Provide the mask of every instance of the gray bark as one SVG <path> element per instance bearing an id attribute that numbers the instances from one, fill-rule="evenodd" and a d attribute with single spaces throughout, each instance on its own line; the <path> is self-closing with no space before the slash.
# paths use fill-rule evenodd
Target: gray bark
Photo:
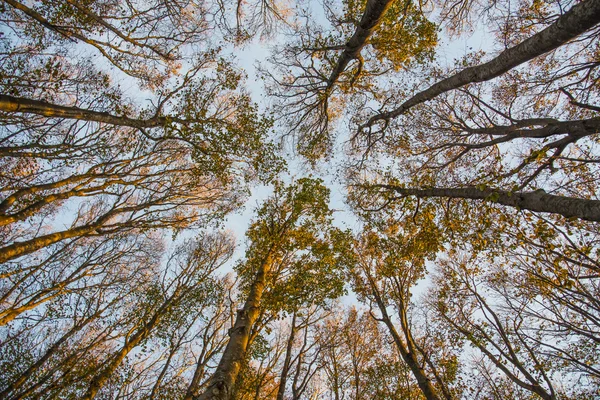
<path id="1" fill-rule="evenodd" d="M 492 60 L 483 64 L 467 68 L 451 76 L 436 83 L 427 89 L 418 93 L 407 100 L 394 110 L 380 113 L 372 117 L 360 129 L 367 129 L 379 121 L 385 121 L 403 114 L 413 107 L 432 99 L 441 94 L 471 83 L 487 81 L 499 76 L 519 65 L 553 50 L 584 33 L 595 26 L 600 22 L 600 0 L 585 0 L 574 6 L 546 29 L 534 35 L 517 45 L 504 51 Z"/>
<path id="2" fill-rule="evenodd" d="M 103 123 L 119 126 L 127 126 L 135 128 L 150 128 L 164 126 L 167 122 L 167 117 L 155 117 L 148 119 L 136 119 L 123 116 L 116 116 L 106 112 L 102 112 L 73 107 L 58 105 L 46 102 L 4 95 L 0 95 L 0 111 L 10 113 L 18 112 L 19 113 L 34 114 L 47 117 L 79 120 Z"/>
<path id="3" fill-rule="evenodd" d="M 233 327 L 229 332 L 230 339 L 215 371 L 209 380 L 205 391 L 193 400 L 228 400 L 232 398 L 232 392 L 245 358 L 247 354 L 252 328 L 260 314 L 260 304 L 266 283 L 266 275 L 271 263 L 270 254 L 262 263 L 257 273 L 251 286 L 245 303 L 242 309 L 238 310 L 236 319 Z"/>
<path id="4" fill-rule="evenodd" d="M 395 192 L 403 197 L 414 196 L 419 198 L 436 197 L 455 198 L 479 200 L 488 200 L 503 205 L 538 212 L 558 214 L 568 218 L 577 218 L 590 221 L 600 222 L 600 201 L 580 198 L 574 198 L 549 194 L 542 190 L 513 193 L 507 191 L 488 188 L 481 189 L 476 187 L 419 189 L 413 188 L 403 188 L 392 185 L 373 185 L 373 187 L 381 187 Z"/>
<path id="5" fill-rule="evenodd" d="M 403 330 L 406 340 L 403 341 L 390 318 L 387 312 L 387 309 L 378 291 L 374 282 L 370 280 L 373 291 L 373 295 L 382 315 L 382 319 L 387 327 L 402 358 L 410 369 L 421 391 L 427 400 L 441 400 L 437 393 L 425 371 L 416 358 L 416 351 L 410 331 Z M 401 317 L 405 317 L 403 309 Z"/>
<path id="6" fill-rule="evenodd" d="M 349 62 L 358 58 L 363 47 L 367 44 L 368 40 L 380 23 L 387 10 L 393 2 L 393 0 L 368 0 L 366 6 L 365 11 L 362 16 L 357 28 L 353 35 L 346 44 L 342 53 L 338 59 L 334 68 L 327 81 L 326 93 L 330 92 L 337 81 L 346 68 Z"/>

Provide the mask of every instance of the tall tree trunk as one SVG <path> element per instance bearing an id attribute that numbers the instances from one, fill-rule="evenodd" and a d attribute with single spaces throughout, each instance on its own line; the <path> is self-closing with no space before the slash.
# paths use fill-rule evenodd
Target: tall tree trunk
<path id="1" fill-rule="evenodd" d="M 159 312 L 156 312 L 149 322 L 145 324 L 132 335 L 130 339 L 128 337 L 125 343 L 121 349 L 111 357 L 111 359 L 103 369 L 93 377 L 84 396 L 81 397 L 82 400 L 91 400 L 95 398 L 98 392 L 104 385 L 122 363 L 125 358 L 131 351 L 133 349 L 149 336 L 153 329 L 160 320 Z"/>
<path id="2" fill-rule="evenodd" d="M 144 340 L 148 338 L 159 323 L 168 311 L 171 306 L 180 299 L 183 294 L 185 286 L 178 286 L 174 291 L 160 306 L 144 324 L 136 330 L 134 334 L 125 338 L 125 342 L 122 348 L 110 358 L 105 367 L 93 377 L 89 385 L 86 394 L 80 399 L 85 400 L 90 400 L 94 399 L 98 392 L 119 367 L 127 355 Z"/>
<path id="3" fill-rule="evenodd" d="M 118 207 L 114 207 L 88 224 L 41 236 L 21 242 L 16 242 L 10 245 L 0 248 L 0 264 L 25 255 L 29 254 L 58 242 L 75 237 L 94 235 L 100 229 L 112 218 L 121 214 L 138 211 L 142 210 L 151 206 L 153 204 L 147 203 L 147 204 Z M 129 225 L 125 223 L 120 226 L 125 227 Z"/>
<path id="4" fill-rule="evenodd" d="M 146 120 L 140 119 L 135 119 L 123 116 L 117 116 L 104 112 L 95 111 L 76 107 L 63 106 L 41 101 L 4 95 L 0 95 L 0 111 L 11 113 L 16 112 L 21 113 L 34 114 L 47 117 L 79 120 L 103 123 L 120 126 L 128 126 L 134 128 L 150 128 L 162 126 L 167 122 L 166 117 L 154 117 Z"/>
<path id="5" fill-rule="evenodd" d="M 92 233 L 97 229 L 101 227 L 102 223 L 94 223 L 45 235 L 22 242 L 16 242 L 10 245 L 0 248 L 0 263 L 3 263 L 15 258 L 32 253 L 43 248 L 64 240 L 80 236 L 84 236 Z"/>
<path id="6" fill-rule="evenodd" d="M 416 94 L 393 110 L 380 113 L 372 117 L 361 127 L 361 131 L 369 128 L 379 121 L 385 121 L 403 114 L 411 108 L 432 99 L 441 94 L 471 83 L 487 81 L 499 76 L 513 68 L 532 59 L 555 49 L 589 30 L 600 22 L 600 0 L 585 0 L 574 6 L 549 27 L 511 48 L 504 51 L 490 61 L 480 65 L 467 68 L 451 76 L 436 83 L 427 89 Z"/>
<path id="7" fill-rule="evenodd" d="M 251 286 L 245 303 L 242 309 L 238 310 L 236 319 L 233 327 L 229 332 L 230 339 L 215 371 L 209 380 L 206 388 L 204 392 L 195 398 L 195 400 L 227 400 L 231 399 L 232 391 L 241 368 L 247 353 L 252 327 L 256 321 L 260 314 L 260 304 L 265 287 L 266 281 L 266 275 L 271 266 L 271 250 L 269 254 L 261 264 L 256 274 L 253 282 Z"/>
<path id="8" fill-rule="evenodd" d="M 339 57 L 334 68 L 331 73 L 327 81 L 327 85 L 325 92 L 329 94 L 337 81 L 346 68 L 349 62 L 359 57 L 361 51 L 368 41 L 370 37 L 380 23 L 386 12 L 394 0 L 368 0 L 366 6 L 365 10 L 357 27 L 353 35 L 346 44 L 342 53 Z"/>
<path id="9" fill-rule="evenodd" d="M 43 356 L 24 371 L 17 379 L 10 383 L 8 385 L 4 390 L 0 392 L 0 399 L 7 399 L 9 394 L 21 388 L 24 383 L 49 359 L 50 359 L 66 341 L 90 322 L 98 317 L 98 315 L 94 315 L 75 325 L 57 341 L 47 349 Z"/>
<path id="10" fill-rule="evenodd" d="M 549 194 L 542 190 L 515 193 L 489 188 L 466 187 L 458 188 L 433 188 L 427 189 L 405 188 L 389 185 L 373 185 L 373 187 L 381 187 L 395 192 L 403 196 L 413 196 L 421 198 L 432 197 L 439 197 L 480 200 L 488 200 L 503 205 L 532 211 L 558 214 L 568 218 L 573 217 L 589 221 L 600 222 L 600 201 L 578 198 L 574 198 Z"/>
<path id="11" fill-rule="evenodd" d="M 188 388 L 184 397 L 184 400 L 192 400 L 196 394 L 198 390 L 200 384 L 200 380 L 204 374 L 205 367 L 204 352 L 204 348 L 201 354 L 196 365 L 196 366 L 192 380 Z"/>
<path id="12" fill-rule="evenodd" d="M 284 400 L 285 389 L 286 383 L 291 361 L 292 356 L 293 344 L 295 338 L 296 328 L 296 312 L 294 312 L 292 318 L 290 335 L 287 342 L 286 352 L 280 378 L 278 390 L 276 398 L 278 400 Z"/>
<path id="13" fill-rule="evenodd" d="M 382 318 L 389 331 L 400 354 L 405 363 L 407 364 L 416 380 L 421 391 L 427 400 L 440 400 L 430 380 L 427 376 L 416 357 L 416 350 L 412 344 L 412 337 L 409 332 L 405 332 L 406 344 L 404 344 L 399 334 L 389 316 L 385 305 L 376 287 L 374 282 L 370 281 L 372 291 L 378 306 L 382 314 Z"/>

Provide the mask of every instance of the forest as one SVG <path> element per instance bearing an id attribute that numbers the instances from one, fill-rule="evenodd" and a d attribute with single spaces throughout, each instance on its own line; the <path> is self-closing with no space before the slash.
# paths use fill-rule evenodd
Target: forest
<path id="1" fill-rule="evenodd" d="M 329 400 L 407 400 L 600 399 L 600 0 L 0 0 L 0 399 Z M 241 212 L 252 213 L 248 224 L 233 222 Z M 463 50 L 450 52 L 453 42 Z"/>

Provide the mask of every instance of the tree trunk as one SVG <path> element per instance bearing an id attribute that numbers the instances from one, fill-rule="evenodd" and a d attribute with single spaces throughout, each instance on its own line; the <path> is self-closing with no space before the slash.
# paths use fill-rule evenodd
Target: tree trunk
<path id="1" fill-rule="evenodd" d="M 584 33 L 600 22 L 600 0 L 585 0 L 574 6 L 549 27 L 511 48 L 504 51 L 490 61 L 480 65 L 467 68 L 451 76 L 436 83 L 427 89 L 418 93 L 403 103 L 396 109 L 378 114 L 370 118 L 365 125 L 361 126 L 361 130 L 367 129 L 380 120 L 386 121 L 403 114 L 411 108 L 432 99 L 441 94 L 471 83 L 487 81 L 499 76 L 513 68 L 519 65 L 553 50 Z"/>
<path id="2" fill-rule="evenodd" d="M 259 316 L 260 312 L 260 303 L 265 288 L 266 280 L 266 275 L 270 267 L 271 261 L 270 253 L 261 264 L 252 284 L 246 301 L 242 309 L 238 310 L 236 319 L 233 327 L 229 332 L 230 339 L 219 362 L 217 368 L 209 380 L 207 387 L 204 392 L 195 398 L 195 400 L 227 400 L 231 399 L 232 391 L 241 368 L 247 353 L 252 327 Z"/>
<path id="3" fill-rule="evenodd" d="M 123 185 L 127 185 L 131 183 L 124 180 L 113 179 L 95 186 L 80 188 L 81 189 L 76 188 L 66 191 L 47 195 L 42 197 L 35 202 L 13 213 L 9 214 L 0 215 L 0 227 L 11 224 L 15 222 L 22 221 L 37 214 L 42 209 L 52 203 L 68 199 L 74 197 L 83 197 L 92 195 L 96 195 L 100 193 L 111 186 L 119 184 Z M 32 190 L 32 194 L 36 192 Z"/>
<path id="4" fill-rule="evenodd" d="M 421 391 L 427 400 L 440 400 L 430 380 L 416 358 L 416 351 L 411 344 L 412 340 L 412 336 L 410 336 L 410 332 L 405 332 L 405 336 L 407 336 L 406 345 L 403 343 L 401 338 L 390 318 L 387 312 L 387 310 L 378 292 L 374 282 L 371 282 L 374 297 L 382 314 L 382 318 L 390 333 L 403 360 L 407 364 L 416 380 Z"/>
<path id="5" fill-rule="evenodd" d="M 94 319 L 96 319 L 97 315 L 88 318 L 81 323 L 75 325 L 57 341 L 50 347 L 46 351 L 42 357 L 29 367 L 14 381 L 7 386 L 0 394 L 0 399 L 7 399 L 9 394 L 21 388 L 24 383 L 51 357 L 55 354 L 60 347 L 71 337 Z"/>
<path id="6" fill-rule="evenodd" d="M 394 0 L 368 0 L 365 9 L 358 26 L 355 32 L 346 44 L 342 53 L 338 59 L 334 68 L 328 79 L 325 91 L 328 95 L 337 81 L 346 68 L 349 62 L 359 57 L 361 51 L 374 31 L 376 27 L 380 24 L 383 17 Z"/>
<path id="7" fill-rule="evenodd" d="M 296 312 L 294 312 L 292 318 L 290 335 L 287 344 L 285 357 L 284 362 L 281 373 L 278 390 L 276 398 L 278 400 L 284 400 L 285 389 L 286 383 L 291 361 L 292 356 L 293 344 L 295 338 L 296 328 Z"/>
<path id="8" fill-rule="evenodd" d="M 192 400 L 197 391 L 200 384 L 200 378 L 204 375 L 205 365 L 204 361 L 201 355 L 196 366 L 192 380 L 187 390 L 185 395 L 184 400 Z"/>
<path id="9" fill-rule="evenodd" d="M 118 368 L 129 353 L 144 340 L 149 337 L 153 330 L 160 321 L 167 308 L 177 296 L 179 292 L 175 292 L 154 314 L 147 323 L 146 323 L 133 334 L 130 339 L 126 337 L 124 346 L 115 354 L 111 358 L 105 367 L 97 374 L 92 379 L 85 395 L 81 397 L 81 400 L 90 400 L 94 399 L 99 391 Z"/>
<path id="10" fill-rule="evenodd" d="M 503 205 L 532 211 L 558 214 L 568 218 L 573 217 L 589 221 L 600 222 L 600 201 L 578 198 L 574 198 L 549 194 L 542 190 L 527 192 L 511 193 L 507 191 L 486 188 L 480 189 L 476 187 L 419 189 L 411 188 L 403 188 L 391 185 L 373 185 L 373 187 L 381 187 L 394 191 L 402 196 L 413 196 L 421 198 L 434 197 L 459 198 L 464 199 L 487 200 Z"/>
<path id="11" fill-rule="evenodd" d="M 29 240 L 22 242 L 16 242 L 0 249 L 0 264 L 21 256 L 29 254 L 63 240 L 75 237 L 87 235 L 93 232 L 101 226 L 101 223 L 95 223 L 45 235 Z"/>
<path id="12" fill-rule="evenodd" d="M 135 119 L 123 116 L 117 116 L 104 112 L 95 111 L 74 107 L 63 106 L 49 103 L 47 102 L 15 97 L 6 95 L 0 95 L 0 111 L 11 113 L 15 112 L 40 115 L 45 117 L 71 119 L 103 123 L 120 126 L 128 126 L 134 128 L 150 128 L 162 126 L 167 122 L 166 117 L 154 117 L 146 120 L 140 119 Z"/>

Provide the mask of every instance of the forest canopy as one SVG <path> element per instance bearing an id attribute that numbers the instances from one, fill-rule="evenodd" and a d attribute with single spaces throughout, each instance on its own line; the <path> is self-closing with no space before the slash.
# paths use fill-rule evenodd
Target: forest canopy
<path id="1" fill-rule="evenodd" d="M 246 0 L 0 0 L 0 399 L 183 399 L 187 400 L 384 399 L 598 399 L 600 388 L 600 0 Z M 237 224 L 238 236 L 226 228 L 244 208 L 253 213 L 249 224 Z M 242 52 L 258 48 L 255 68 Z M 468 49 L 464 44 L 477 37 L 483 48 Z M 447 56 L 457 42 L 465 51 Z"/>

